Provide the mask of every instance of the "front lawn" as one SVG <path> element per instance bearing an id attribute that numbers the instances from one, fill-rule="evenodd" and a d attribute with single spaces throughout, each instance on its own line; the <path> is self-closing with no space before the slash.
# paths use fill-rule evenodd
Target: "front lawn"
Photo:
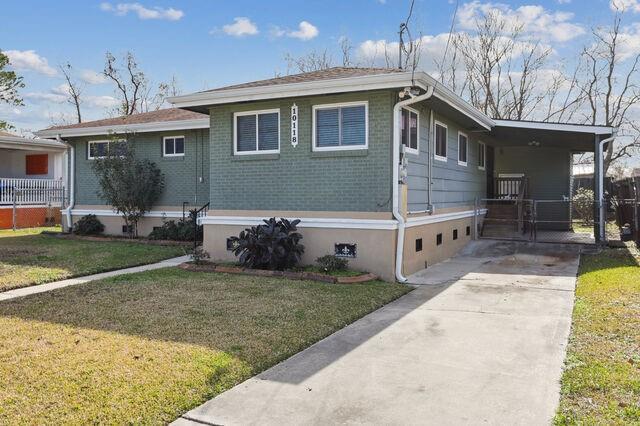
<path id="1" fill-rule="evenodd" d="M 112 278 L 0 303 L 0 424 L 96 424 L 152 424 L 165 423 L 223 391 L 288 357 L 410 290 L 407 286 L 378 282 L 345 285 L 236 275 L 187 272 L 177 267 Z"/>
<path id="2" fill-rule="evenodd" d="M 640 269 L 637 252 L 633 253 L 628 249 L 608 249 L 597 255 L 583 255 L 581 260 L 571 334 L 562 382 L 561 402 L 555 421 L 558 425 L 573 424 L 640 424 Z"/>
<path id="3" fill-rule="evenodd" d="M 88 241 L 63 239 L 40 233 L 49 228 L 39 228 L 15 231 L 7 230 L 0 231 L 0 292 L 15 288 L 24 287 L 79 276 L 92 274 L 117 269 L 151 263 L 185 254 L 184 248 L 177 246 L 144 245 L 138 242 L 120 241 Z"/>

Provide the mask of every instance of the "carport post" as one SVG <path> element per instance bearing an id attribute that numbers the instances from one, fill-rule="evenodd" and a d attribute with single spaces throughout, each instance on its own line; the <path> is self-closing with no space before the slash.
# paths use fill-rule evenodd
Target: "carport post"
<path id="1" fill-rule="evenodd" d="M 473 228 L 473 239 L 476 240 L 478 239 L 478 225 L 479 205 L 479 201 L 477 197 L 474 200 L 474 207 Z"/>
<path id="2" fill-rule="evenodd" d="M 601 144 L 601 136 L 596 135 L 595 139 L 594 162 L 594 181 L 593 179 L 595 197 L 594 198 L 594 235 L 596 243 L 601 243 L 601 227 L 602 211 L 604 191 L 603 177 L 601 174 L 603 159 L 603 150 Z"/>

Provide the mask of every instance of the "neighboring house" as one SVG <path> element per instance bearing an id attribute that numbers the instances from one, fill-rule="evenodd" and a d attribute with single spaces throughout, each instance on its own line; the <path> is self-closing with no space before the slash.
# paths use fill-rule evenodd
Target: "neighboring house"
<path id="1" fill-rule="evenodd" d="M 44 137 L 61 137 L 75 148 L 75 201 L 70 213 L 74 221 L 89 212 L 101 216 L 113 233 L 121 223 L 96 196 L 96 181 L 90 170 L 90 148 L 110 134 L 129 134 L 141 154 L 159 163 L 167 177 L 167 188 L 160 204 L 148 217 L 144 231 L 150 231 L 165 213 L 176 212 L 185 201 L 198 205 L 210 202 L 209 214 L 201 220 L 205 237 L 204 246 L 214 259 L 233 259 L 227 239 L 268 217 L 299 218 L 306 250 L 303 262 L 312 263 L 317 257 L 331 252 L 350 256 L 351 266 L 373 272 L 388 280 L 398 279 L 447 258 L 465 245 L 475 235 L 475 228 L 486 210 L 474 206 L 487 198 L 509 199 L 526 197 L 551 200 L 571 198 L 571 155 L 576 152 L 594 152 L 614 131 L 608 127 L 498 120 L 492 120 L 424 73 L 372 68 L 334 68 L 326 70 L 270 79 L 176 97 L 170 100 L 179 108 L 125 118 L 50 129 L 37 133 Z M 162 156 L 166 138 L 184 137 L 184 158 Z M 179 114 L 197 114 L 183 120 Z M 570 218 L 569 208 L 559 214 Z"/>
<path id="2" fill-rule="evenodd" d="M 46 139 L 29 139 L 4 132 L 0 132 L 0 229 L 11 228 L 19 215 L 21 226 L 36 226 L 44 224 L 53 217 L 46 217 L 52 211 L 46 207 L 51 204 L 59 207 L 55 211 L 54 216 L 59 216 L 59 208 L 64 197 L 64 193 L 66 146 L 62 143 Z"/>

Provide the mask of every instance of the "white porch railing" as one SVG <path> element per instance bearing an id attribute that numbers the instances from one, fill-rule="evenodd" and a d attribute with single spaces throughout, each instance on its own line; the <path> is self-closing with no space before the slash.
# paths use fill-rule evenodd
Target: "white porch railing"
<path id="1" fill-rule="evenodd" d="M 14 200 L 20 204 L 60 204 L 64 196 L 64 184 L 61 180 L 47 179 L 34 179 L 12 178 L 0 178 L 0 205 L 14 204 Z"/>

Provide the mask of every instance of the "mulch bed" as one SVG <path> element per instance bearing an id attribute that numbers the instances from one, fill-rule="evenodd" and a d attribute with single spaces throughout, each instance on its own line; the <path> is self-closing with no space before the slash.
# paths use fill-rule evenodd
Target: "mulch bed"
<path id="1" fill-rule="evenodd" d="M 330 283 L 339 283 L 343 284 L 356 283 L 360 283 L 379 279 L 376 275 L 368 273 L 356 276 L 352 276 L 338 277 L 326 274 L 312 272 L 278 271 L 244 268 L 236 266 L 220 265 L 210 263 L 196 264 L 187 262 L 179 265 L 178 267 L 184 270 L 195 272 L 212 272 L 236 274 L 270 277 L 279 277 L 300 280 L 309 280 Z"/>
<path id="2" fill-rule="evenodd" d="M 134 238 L 110 236 L 88 236 L 69 233 L 49 232 L 42 232 L 42 234 L 62 239 L 88 241 L 106 241 L 129 242 L 141 243 L 143 244 L 165 246 L 192 246 L 194 242 L 186 241 L 162 240 L 154 240 L 143 238 Z"/>

